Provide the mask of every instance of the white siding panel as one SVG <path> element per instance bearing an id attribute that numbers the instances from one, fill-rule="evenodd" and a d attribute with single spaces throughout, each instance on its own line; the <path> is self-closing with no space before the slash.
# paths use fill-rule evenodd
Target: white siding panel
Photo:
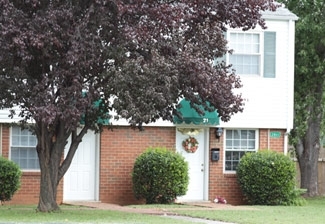
<path id="1" fill-rule="evenodd" d="M 239 91 L 246 100 L 243 114 L 242 112 L 234 115 L 229 122 L 221 122 L 220 127 L 245 128 L 292 128 L 293 110 L 293 94 L 294 46 L 294 21 L 276 20 L 270 20 L 266 22 L 268 32 L 269 31 L 276 32 L 276 78 L 250 77 L 242 77 L 243 87 Z M 19 118 L 10 119 L 8 116 L 9 114 L 9 110 L 0 110 L 0 123 L 11 123 L 19 120 Z M 174 126 L 173 122 L 164 121 L 160 119 L 156 122 L 147 125 L 151 126 Z M 123 119 L 118 120 L 118 121 L 111 119 L 112 125 L 129 125 L 127 121 Z M 259 26 L 254 30 L 263 31 Z"/>
<path id="2" fill-rule="evenodd" d="M 269 21 L 266 23 L 268 28 L 267 31 L 272 31 L 276 32 L 276 78 L 250 77 L 241 77 L 243 88 L 238 92 L 241 92 L 244 99 L 246 100 L 243 113 L 239 113 L 234 115 L 228 123 L 221 122 L 220 126 L 224 127 L 249 128 L 290 128 L 293 110 L 293 87 L 293 67 L 293 53 L 290 49 L 294 43 L 294 37 L 288 21 Z"/>
<path id="3" fill-rule="evenodd" d="M 0 110 L 0 123 L 7 123 L 18 122 L 18 121 L 22 119 L 17 116 L 17 115 L 12 119 L 9 117 L 10 113 L 11 112 L 7 109 L 2 109 L 4 110 Z M 16 113 L 20 113 L 18 112 L 20 111 L 16 112 Z"/>

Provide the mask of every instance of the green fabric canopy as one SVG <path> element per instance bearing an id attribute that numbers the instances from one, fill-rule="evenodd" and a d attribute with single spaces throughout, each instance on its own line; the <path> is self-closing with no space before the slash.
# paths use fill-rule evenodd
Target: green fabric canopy
<path id="1" fill-rule="evenodd" d="M 210 112 L 206 110 L 204 110 L 203 106 L 198 106 L 204 111 L 204 115 L 200 115 L 195 109 L 191 107 L 190 102 L 189 100 L 183 99 L 179 104 L 180 108 L 178 110 L 182 117 L 180 118 L 176 116 L 175 115 L 173 119 L 175 124 L 183 124 L 181 123 L 200 125 L 219 125 L 219 117 L 217 111 Z"/>
<path id="2" fill-rule="evenodd" d="M 108 125 L 109 123 L 109 119 L 107 118 L 98 117 L 97 124 Z M 102 99 L 100 99 L 98 100 L 93 103 L 93 107 L 95 108 L 99 108 L 103 102 Z M 85 115 L 82 115 L 81 118 L 80 124 L 83 125 L 85 124 Z M 82 92 L 82 96 L 85 97 L 87 94 L 87 92 Z"/>

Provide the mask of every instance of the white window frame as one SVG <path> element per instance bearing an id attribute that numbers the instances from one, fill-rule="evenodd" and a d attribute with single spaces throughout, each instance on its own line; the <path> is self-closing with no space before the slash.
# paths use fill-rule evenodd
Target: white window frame
<path id="1" fill-rule="evenodd" d="M 235 152 L 239 151 L 244 152 L 256 152 L 258 151 L 259 143 L 259 130 L 257 129 L 235 129 L 237 128 L 229 129 L 231 128 L 224 130 L 224 144 L 223 149 L 224 147 L 223 160 L 223 172 L 226 173 L 230 174 L 234 174 L 237 172 L 234 170 L 226 170 L 226 156 L 227 152 Z M 227 149 L 227 131 L 255 131 L 255 144 L 253 149 L 243 149 L 233 148 Z M 236 140 L 240 140 L 242 139 L 238 139 Z"/>
<path id="2" fill-rule="evenodd" d="M 26 149 L 31 151 L 33 150 L 34 157 L 31 158 L 33 159 L 38 158 L 37 156 L 36 147 L 37 141 L 36 136 L 33 136 L 31 132 L 27 129 L 21 130 L 21 127 L 17 126 L 14 126 L 10 128 L 10 144 L 9 155 L 11 160 L 15 162 L 16 162 L 14 158 L 13 157 L 13 151 L 12 153 L 13 148 L 19 148 L 19 150 L 23 150 Z M 17 142 L 16 139 L 15 141 L 16 135 L 13 134 L 13 129 L 17 129 L 15 128 L 19 129 L 19 136 L 21 137 L 23 136 L 28 139 L 28 143 L 24 144 L 23 145 L 21 140 L 20 138 Z M 33 172 L 39 172 L 40 170 L 39 165 L 37 168 L 27 167 L 21 167 L 19 163 L 17 163 L 20 168 L 24 171 Z M 21 135 L 23 131 L 25 134 L 27 131 L 27 134 L 23 135 Z M 28 155 L 30 155 L 31 154 L 27 154 L 27 160 L 28 158 L 29 160 Z"/>
<path id="3" fill-rule="evenodd" d="M 258 74 L 247 74 L 239 73 L 237 70 L 236 73 L 237 75 L 248 77 L 248 76 L 257 77 L 263 77 L 264 65 L 264 54 L 263 56 L 264 48 L 264 32 L 254 31 L 255 32 L 250 31 L 246 31 L 244 32 L 240 30 L 229 30 L 231 31 L 227 32 L 227 39 L 229 42 L 229 48 L 233 50 L 232 56 L 233 55 L 253 55 L 258 56 L 258 62 L 259 66 L 258 70 Z M 259 52 L 257 53 L 251 53 L 241 52 L 237 49 L 233 47 L 230 40 L 231 40 L 230 36 L 232 35 L 230 34 L 241 34 L 258 35 L 259 39 Z M 226 55 L 227 63 L 231 65 L 230 60 L 231 55 L 229 54 Z M 234 67 L 234 66 L 232 68 L 236 69 Z"/>

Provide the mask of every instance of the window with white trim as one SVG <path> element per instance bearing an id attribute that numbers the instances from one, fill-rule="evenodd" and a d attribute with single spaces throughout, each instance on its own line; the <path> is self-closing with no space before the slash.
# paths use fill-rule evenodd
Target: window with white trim
<path id="1" fill-rule="evenodd" d="M 241 75 L 258 76 L 262 76 L 266 78 L 275 78 L 276 74 L 276 68 L 275 70 L 276 62 L 276 32 L 248 32 L 230 31 L 228 34 L 229 48 L 233 50 L 233 53 L 228 55 L 228 64 L 232 64 L 232 68 L 236 69 L 236 74 Z"/>
<path id="2" fill-rule="evenodd" d="M 19 127 L 14 125 L 11 129 L 11 148 L 10 146 L 11 151 L 10 154 L 11 160 L 18 164 L 21 169 L 26 170 L 39 170 L 39 162 L 36 150 L 36 146 L 37 142 L 36 136 L 32 134 L 29 130 L 25 129 L 23 130 Z"/>
<path id="3" fill-rule="evenodd" d="M 230 33 L 230 48 L 234 50 L 233 54 L 229 55 L 229 63 L 232 64 L 234 69 L 236 70 L 237 74 L 246 75 L 259 75 L 260 71 L 261 50 L 260 43 L 260 35 L 256 33 Z"/>
<path id="4" fill-rule="evenodd" d="M 245 153 L 250 152 L 256 152 L 258 147 L 258 131 L 249 129 L 250 130 L 238 129 L 234 129 L 232 130 L 226 130 L 225 135 L 226 140 L 225 143 L 225 158 L 224 163 L 225 171 L 232 171 L 232 172 L 236 171 L 238 165 L 241 158 Z"/>

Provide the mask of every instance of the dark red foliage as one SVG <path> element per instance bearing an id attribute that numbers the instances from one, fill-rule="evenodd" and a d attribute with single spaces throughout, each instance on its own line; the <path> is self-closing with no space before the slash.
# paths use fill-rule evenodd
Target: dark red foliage
<path id="1" fill-rule="evenodd" d="M 19 105 L 23 112 L 22 116 L 52 124 L 58 119 L 75 128 L 82 114 L 93 115 L 92 102 L 99 98 L 104 98 L 108 108 L 115 108 L 119 116 L 127 118 L 133 125 L 153 121 L 160 117 L 171 120 L 178 97 L 186 97 L 194 102 L 197 92 L 203 102 L 209 101 L 218 111 L 223 121 L 229 120 L 231 115 L 242 110 L 242 97 L 232 94 L 232 89 L 240 87 L 240 80 L 222 63 L 213 68 L 210 62 L 216 57 L 222 56 L 227 50 L 223 34 L 227 26 L 233 27 L 254 28 L 257 24 L 264 25 L 260 15 L 261 10 L 274 9 L 273 1 L 263 0 L 234 1 L 218 0 L 184 0 L 178 1 L 136 0 L 112 1 L 96 0 L 71 1 L 55 0 L 51 1 L 41 0 L 1 0 L 0 33 L 0 56 L 2 105 L 8 107 Z M 113 96 L 118 96 L 110 106 L 108 100 Z M 87 97 L 83 97 L 81 91 L 88 91 Z"/>
<path id="2" fill-rule="evenodd" d="M 171 120 L 176 111 L 177 101 L 183 97 L 210 110 L 216 108 L 223 121 L 228 121 L 233 114 L 243 110 L 243 100 L 240 95 L 234 95 L 233 89 L 242 87 L 240 81 L 233 71 L 223 63 L 217 63 L 213 68 L 212 63 L 214 59 L 225 54 L 228 50 L 223 34 L 227 27 L 241 27 L 245 30 L 259 25 L 265 26 L 260 14 L 262 10 L 275 10 L 274 0 L 92 0 L 0 0 L 0 108 L 16 106 L 25 122 L 31 119 L 35 121 L 35 130 L 38 140 L 38 151 L 40 160 L 51 161 L 58 171 L 58 175 L 52 169 L 52 186 L 56 194 L 56 186 L 68 168 L 77 146 L 88 129 L 100 129 L 97 123 L 98 116 L 103 118 L 114 109 L 118 117 L 126 118 L 134 126 L 154 121 L 160 118 Z M 59 163 L 66 140 L 71 133 L 73 137 L 68 158 L 61 164 Z M 79 125 L 81 117 L 85 120 L 82 133 L 78 135 L 74 132 Z M 101 98 L 102 107 L 94 107 L 94 102 Z M 56 158 L 52 158 L 50 152 L 57 152 Z M 211 107 L 206 104 L 209 100 Z M 41 165 L 41 170 L 46 169 Z"/>

